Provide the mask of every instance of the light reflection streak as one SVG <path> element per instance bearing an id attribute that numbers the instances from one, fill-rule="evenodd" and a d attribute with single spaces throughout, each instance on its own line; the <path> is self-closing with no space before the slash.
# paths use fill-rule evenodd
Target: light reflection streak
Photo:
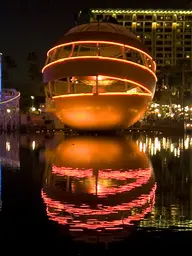
<path id="1" fill-rule="evenodd" d="M 97 195 L 99 196 L 103 196 L 126 192 L 130 191 L 135 188 L 145 184 L 148 182 L 152 175 L 152 170 L 149 168 L 147 168 L 143 170 L 142 169 L 125 171 L 119 171 L 105 172 L 100 170 L 98 173 L 98 179 L 112 179 L 119 180 L 136 179 L 136 180 L 128 184 L 116 187 L 104 187 L 103 186 L 102 191 L 98 191 Z M 92 177 L 93 175 L 93 171 L 91 170 L 67 169 L 69 168 L 59 167 L 61 168 L 54 166 L 53 165 L 52 174 L 56 174 L 62 176 L 69 176 L 77 178 Z"/>
<path id="2" fill-rule="evenodd" d="M 192 148 L 192 136 L 191 138 L 188 134 L 186 137 L 181 139 L 173 140 L 173 138 L 168 138 L 170 137 L 164 138 L 166 137 L 160 138 L 161 137 L 156 137 L 152 139 L 147 137 L 140 138 L 140 139 L 136 141 L 137 145 L 139 145 L 139 148 L 141 152 L 146 152 L 150 155 L 152 156 L 157 154 L 159 152 L 165 151 L 169 153 L 170 152 L 175 157 L 180 157 L 181 152 L 184 150 L 188 150 Z"/>
<path id="3" fill-rule="evenodd" d="M 141 195 L 138 199 L 134 200 L 129 203 L 120 205 L 114 207 L 110 207 L 110 206 L 100 210 L 85 209 L 79 208 L 73 208 L 73 205 L 63 204 L 60 202 L 55 201 L 47 197 L 45 193 L 42 190 L 42 197 L 47 206 L 46 210 L 48 215 L 50 219 L 55 221 L 63 225 L 69 224 L 72 220 L 73 222 L 70 226 L 74 228 L 92 229 L 97 230 L 95 229 L 110 228 L 115 228 L 116 226 L 127 225 L 133 225 L 132 222 L 141 220 L 147 213 L 151 212 L 153 206 L 155 201 L 156 183 L 152 188 L 152 189 L 149 195 Z M 116 220 L 109 221 L 94 219 L 87 219 L 87 223 L 79 221 L 75 222 L 73 221 L 73 217 L 70 215 L 70 217 L 62 216 L 58 215 L 63 211 L 67 211 L 69 214 L 81 216 L 79 215 L 92 216 L 96 217 L 96 215 L 108 215 L 117 214 L 121 211 L 128 211 L 135 207 L 140 208 L 144 207 L 146 203 L 148 205 L 147 208 L 143 209 L 141 213 L 137 213 L 129 216 L 125 218 Z M 51 209 L 54 209 L 54 212 L 51 212 Z"/>

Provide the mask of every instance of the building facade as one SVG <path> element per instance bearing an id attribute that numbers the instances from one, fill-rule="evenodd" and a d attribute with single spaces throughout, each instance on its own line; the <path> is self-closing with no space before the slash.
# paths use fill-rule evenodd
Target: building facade
<path id="1" fill-rule="evenodd" d="M 192 10 L 171 10 L 151 9 L 147 10 L 137 9 L 92 9 L 92 13 L 95 19 L 99 20 L 101 16 L 104 18 L 108 17 L 112 17 L 116 19 L 119 24 L 125 26 L 129 30 L 136 34 L 138 39 L 139 39 L 147 46 L 156 62 L 157 66 L 157 71 L 161 70 L 165 66 L 177 66 L 184 61 L 189 63 L 190 70 L 192 66 Z"/>
<path id="2" fill-rule="evenodd" d="M 20 94 L 16 89 L 3 89 L 0 95 L 0 132 L 12 131 L 17 130 L 19 129 L 20 119 Z"/>

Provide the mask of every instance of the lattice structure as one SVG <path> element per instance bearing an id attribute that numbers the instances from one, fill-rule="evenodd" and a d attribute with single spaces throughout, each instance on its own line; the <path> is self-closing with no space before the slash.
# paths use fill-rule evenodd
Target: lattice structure
<path id="1" fill-rule="evenodd" d="M 67 126 L 73 129 L 88 131 L 111 130 L 118 130 L 125 129 L 132 125 L 142 118 L 149 104 L 154 96 L 157 78 L 155 74 L 156 70 L 156 65 L 153 59 L 148 53 L 147 48 L 138 40 L 136 36 L 123 27 L 116 24 L 101 22 L 102 23 L 94 22 L 74 27 L 64 35 L 58 43 L 48 51 L 46 63 L 42 71 L 43 75 L 43 79 L 46 84 L 45 90 L 47 101 L 46 112 L 54 112 L 57 117 Z"/>
<path id="2" fill-rule="evenodd" d="M 20 118 L 19 117 L 19 107 L 20 93 L 14 89 L 3 89 L 1 94 L 0 97 L 0 130 L 1 132 L 12 131 L 19 129 Z"/>

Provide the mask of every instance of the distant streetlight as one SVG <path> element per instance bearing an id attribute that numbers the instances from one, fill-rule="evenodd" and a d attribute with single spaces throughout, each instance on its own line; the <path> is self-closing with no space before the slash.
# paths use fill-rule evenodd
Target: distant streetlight
<path id="1" fill-rule="evenodd" d="M 35 97 L 33 96 L 31 96 L 32 102 L 32 109 L 34 106 L 34 101 Z"/>

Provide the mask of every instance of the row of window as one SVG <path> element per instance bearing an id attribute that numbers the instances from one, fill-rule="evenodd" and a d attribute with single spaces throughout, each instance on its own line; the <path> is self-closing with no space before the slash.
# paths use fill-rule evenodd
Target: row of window
<path id="1" fill-rule="evenodd" d="M 157 59 L 156 62 L 158 68 L 159 64 L 162 65 L 172 65 L 173 63 L 173 61 L 169 59 L 164 59 L 166 60 L 161 59 Z M 175 63 L 180 64 L 180 61 L 182 60 L 179 59 L 175 61 L 177 62 Z"/>
<path id="2" fill-rule="evenodd" d="M 169 34 L 170 35 L 164 34 L 158 34 L 156 35 L 155 36 L 156 40 L 160 40 L 159 39 L 162 41 L 163 40 L 167 41 L 165 40 L 172 40 L 173 38 L 173 36 Z M 188 41 L 188 39 L 192 39 L 191 35 L 178 34 L 177 36 L 176 34 L 176 40 L 180 39 L 181 41 L 181 39 L 185 40 L 185 38 L 187 43 Z M 144 34 L 143 36 L 143 32 L 142 34 L 138 34 L 137 37 L 137 38 L 141 39 L 145 39 L 152 40 L 152 35 L 150 34 Z"/>
<path id="3" fill-rule="evenodd" d="M 175 24 L 172 22 L 154 22 L 156 23 L 152 22 L 134 22 L 137 27 L 152 27 L 154 23 L 156 26 L 157 27 L 171 27 Z M 176 23 L 177 27 L 180 28 L 187 28 L 185 29 L 192 27 L 192 22 L 181 23 L 180 21 L 180 23 Z M 122 22 L 123 25 L 128 26 L 132 26 L 133 22 Z"/>
<path id="4" fill-rule="evenodd" d="M 172 31 L 175 31 L 171 28 L 156 28 L 156 32 L 159 33 L 172 33 Z M 155 31 L 155 29 L 149 28 L 143 27 L 145 28 L 136 27 L 136 32 L 150 32 Z M 182 33 L 191 34 L 191 28 L 189 29 L 184 29 L 186 30 L 182 29 L 176 29 L 177 34 L 178 33 Z"/>
<path id="5" fill-rule="evenodd" d="M 164 52 L 162 51 L 167 52 L 172 52 L 173 51 L 173 47 L 158 47 L 157 45 L 156 50 L 158 52 Z M 176 48 L 176 51 L 179 52 L 183 52 L 183 51 L 187 52 L 191 52 L 191 49 L 190 51 L 188 47 L 188 50 L 184 50 L 183 48 Z M 152 48 L 151 45 L 147 47 L 150 52 L 152 52 Z"/>
<path id="6" fill-rule="evenodd" d="M 172 15 L 158 15 L 157 13 L 157 17 L 155 13 L 155 15 L 138 15 L 134 14 L 126 15 L 122 15 L 118 14 L 120 15 L 104 15 L 107 16 L 111 16 L 116 17 L 117 20 L 124 20 L 128 21 L 133 19 L 134 18 L 136 20 L 141 21 L 145 20 L 150 21 L 148 20 L 153 20 L 153 18 L 156 18 L 157 21 L 171 21 L 176 18 Z M 192 15 L 177 15 L 177 20 L 180 21 L 192 21 Z"/>
<path id="7" fill-rule="evenodd" d="M 191 40 L 186 40 L 186 41 L 182 38 L 176 38 L 175 43 L 173 43 L 172 38 L 164 38 L 163 40 L 163 37 L 155 37 L 156 40 L 155 40 L 155 44 L 160 45 L 166 45 L 175 44 L 177 46 L 187 46 L 187 48 L 190 44 L 191 46 Z M 151 37 L 139 35 L 137 35 L 138 40 L 139 39 L 141 39 L 147 44 L 151 44 L 153 40 L 154 43 L 154 40 L 151 39 Z"/>
<path id="8" fill-rule="evenodd" d="M 176 41 L 175 44 L 176 46 L 185 46 L 184 50 L 189 51 L 192 49 L 187 45 L 191 45 L 191 41 L 190 40 L 189 44 L 186 44 L 182 41 Z M 171 41 L 161 41 L 163 40 L 159 41 L 158 40 L 154 43 L 157 45 L 161 45 L 165 46 L 170 45 L 170 46 L 174 45 L 174 43 Z M 150 40 L 145 40 L 143 41 L 145 45 L 151 45 L 152 43 L 152 41 Z"/>
<path id="9" fill-rule="evenodd" d="M 156 53 L 156 58 L 172 58 L 172 54 L 170 52 L 169 54 L 165 53 L 164 54 L 162 53 Z M 186 58 L 188 59 L 192 56 L 189 54 L 181 53 L 177 53 L 179 54 L 176 54 L 176 58 Z"/>
<path id="10" fill-rule="evenodd" d="M 158 33 L 171 33 L 176 30 L 174 30 L 175 29 L 165 27 L 163 28 L 157 28 L 159 27 L 154 28 L 150 28 L 145 26 L 146 27 L 137 27 L 135 28 L 136 32 L 147 32 L 151 33 L 152 31 L 156 31 Z M 192 26 L 191 28 L 182 29 L 178 28 L 177 27 L 176 32 L 179 33 L 184 33 L 192 35 L 191 34 L 192 30 Z M 129 30 L 132 30 L 132 27 L 126 26 Z M 122 25 L 124 24 L 119 24 Z"/>
<path id="11" fill-rule="evenodd" d="M 158 47 L 157 45 L 156 50 L 157 51 L 163 52 L 161 51 L 165 50 L 163 51 L 168 51 L 172 52 L 173 48 L 171 47 Z M 191 49 L 191 48 L 190 47 L 190 49 Z"/>

